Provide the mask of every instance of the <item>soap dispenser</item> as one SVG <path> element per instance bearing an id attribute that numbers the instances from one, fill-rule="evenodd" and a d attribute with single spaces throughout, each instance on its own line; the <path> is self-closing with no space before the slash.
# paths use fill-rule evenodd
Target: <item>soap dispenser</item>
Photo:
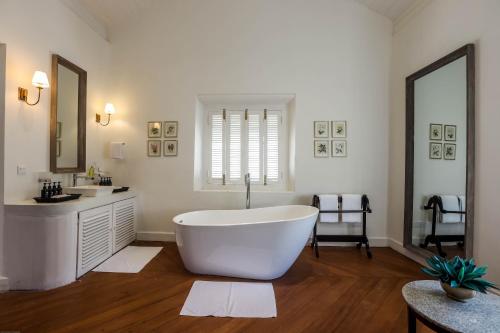
<path id="1" fill-rule="evenodd" d="M 44 183 L 43 188 L 41 190 L 41 198 L 45 198 L 44 199 L 48 197 L 48 196 L 47 183 Z"/>
<path id="2" fill-rule="evenodd" d="M 57 193 L 58 195 L 62 195 L 62 188 L 60 180 L 58 183 L 57 189 Z"/>

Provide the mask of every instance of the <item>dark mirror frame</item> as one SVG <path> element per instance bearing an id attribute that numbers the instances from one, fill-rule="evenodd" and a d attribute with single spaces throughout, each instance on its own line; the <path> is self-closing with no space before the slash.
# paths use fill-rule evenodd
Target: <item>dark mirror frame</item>
<path id="1" fill-rule="evenodd" d="M 404 247 L 421 256 L 428 257 L 435 254 L 428 250 L 412 245 L 413 212 L 413 206 L 414 162 L 414 82 L 418 79 L 462 57 L 466 56 L 466 85 L 467 95 L 466 99 L 467 111 L 467 128 L 466 187 L 466 207 L 465 240 L 465 253 L 466 257 L 471 258 L 473 254 L 474 198 L 474 173 L 475 151 L 475 49 L 474 44 L 468 44 L 453 52 L 411 75 L 406 78 L 406 155 L 405 178 L 405 201 L 404 224 Z"/>
<path id="2" fill-rule="evenodd" d="M 86 168 L 86 101 L 87 79 L 87 72 L 71 62 L 56 54 L 52 54 L 52 61 L 51 104 L 50 131 L 50 171 L 54 173 L 71 173 L 84 172 Z M 56 151 L 57 140 L 56 136 L 57 118 L 58 79 L 58 65 L 61 65 L 74 72 L 78 75 L 78 117 L 77 160 L 77 167 L 73 168 L 57 168 L 57 155 Z"/>

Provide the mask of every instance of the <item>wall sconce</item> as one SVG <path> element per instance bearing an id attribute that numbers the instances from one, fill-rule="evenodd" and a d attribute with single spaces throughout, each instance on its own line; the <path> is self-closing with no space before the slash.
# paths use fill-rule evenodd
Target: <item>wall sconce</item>
<path id="1" fill-rule="evenodd" d="M 35 71 L 34 76 L 33 74 L 32 82 L 33 86 L 37 88 L 38 90 L 38 97 L 35 103 L 29 103 L 28 100 L 28 90 L 24 88 L 20 87 L 18 89 L 18 98 L 20 101 L 24 101 L 27 105 L 33 106 L 39 103 L 40 100 L 41 90 L 45 88 L 49 88 L 49 82 L 46 73 L 41 71 Z"/>
<path id="2" fill-rule="evenodd" d="M 114 115 L 116 111 L 114 105 L 111 103 L 107 103 L 105 106 L 104 111 L 108 116 L 107 122 L 103 124 L 102 122 L 101 124 L 101 115 L 96 113 L 96 122 L 102 126 L 106 126 L 109 125 L 110 121 L 110 118 L 113 113 Z"/>

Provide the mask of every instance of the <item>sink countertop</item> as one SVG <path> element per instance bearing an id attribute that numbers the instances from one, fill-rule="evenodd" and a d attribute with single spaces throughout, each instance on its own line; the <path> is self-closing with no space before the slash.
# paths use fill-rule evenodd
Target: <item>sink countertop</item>
<path id="1" fill-rule="evenodd" d="M 12 203 L 7 203 L 4 205 L 6 213 L 10 214 L 26 216 L 35 216 L 60 215 L 74 212 L 78 212 L 97 207 L 106 205 L 138 196 L 136 191 L 130 189 L 126 192 L 122 192 L 94 197 L 80 197 L 80 199 L 57 203 L 38 203 L 32 199 L 19 201 Z"/>

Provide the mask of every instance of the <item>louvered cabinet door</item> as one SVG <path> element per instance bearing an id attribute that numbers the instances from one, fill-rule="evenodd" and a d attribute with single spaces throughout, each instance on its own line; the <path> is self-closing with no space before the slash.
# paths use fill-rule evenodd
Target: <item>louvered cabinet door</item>
<path id="1" fill-rule="evenodd" d="M 113 253 L 115 253 L 123 248 L 135 240 L 136 236 L 136 202 L 134 198 L 118 202 L 113 204 Z"/>
<path id="2" fill-rule="evenodd" d="M 112 205 L 105 206 L 85 211 L 79 213 L 79 221 L 78 226 L 79 230 L 78 241 L 78 259 L 77 276 L 79 277 L 92 269 L 112 255 L 112 231 L 113 209 Z"/>

